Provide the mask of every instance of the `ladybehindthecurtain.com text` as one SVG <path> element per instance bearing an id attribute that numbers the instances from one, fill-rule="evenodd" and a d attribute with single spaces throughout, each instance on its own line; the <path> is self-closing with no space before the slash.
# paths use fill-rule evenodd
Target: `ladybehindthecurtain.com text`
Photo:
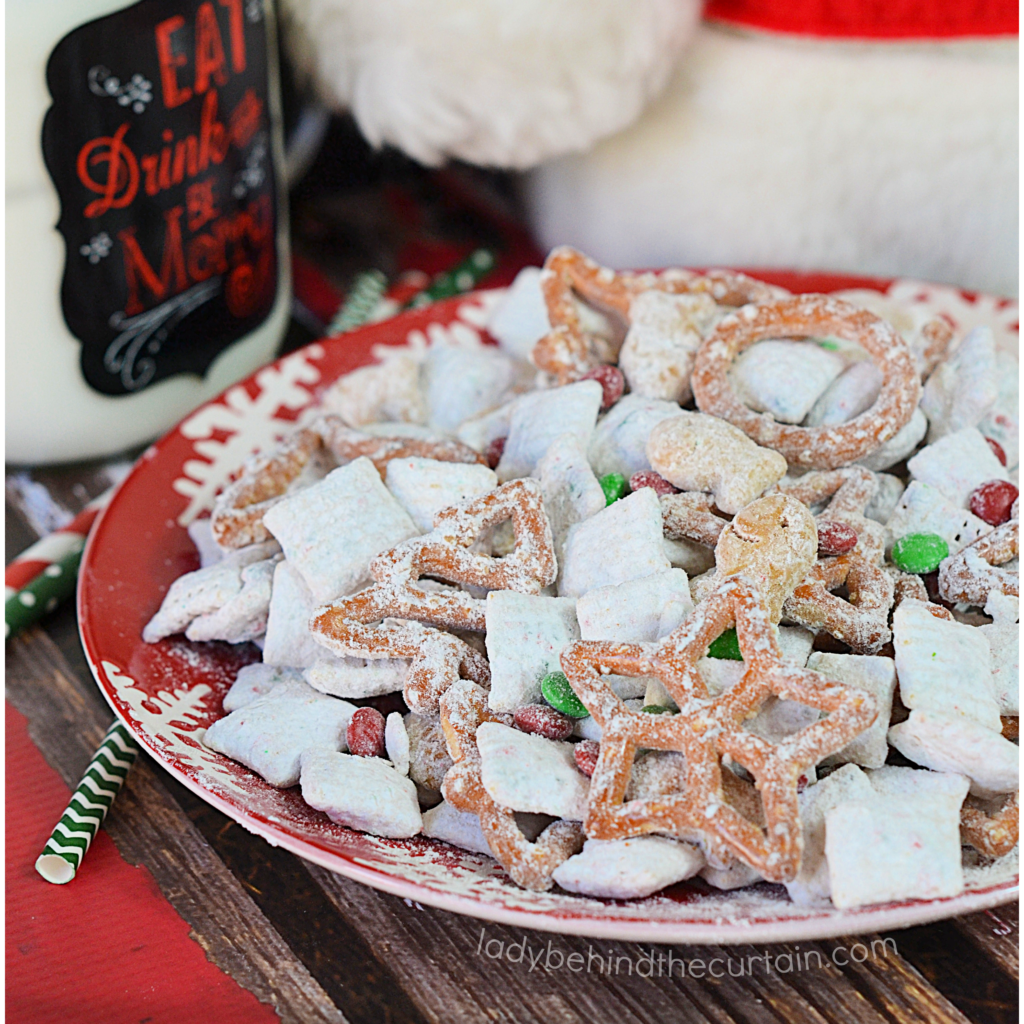
<path id="1" fill-rule="evenodd" d="M 636 975 L 646 978 L 656 977 L 703 978 L 740 977 L 756 974 L 787 974 L 811 970 L 824 970 L 898 955 L 897 946 L 892 938 L 874 939 L 869 943 L 856 943 L 849 947 L 836 946 L 829 950 L 816 949 L 802 950 L 797 946 L 783 952 L 774 953 L 766 949 L 762 954 L 697 957 L 680 956 L 672 949 L 659 949 L 653 946 L 633 956 L 620 952 L 606 953 L 589 946 L 586 954 L 576 951 L 568 953 L 554 946 L 554 939 L 541 946 L 531 945 L 526 936 L 515 942 L 487 937 L 486 928 L 481 928 L 477 951 L 478 955 L 522 965 L 530 972 L 541 970 L 549 973 L 564 969 L 577 973 L 596 973 L 604 975 Z"/>

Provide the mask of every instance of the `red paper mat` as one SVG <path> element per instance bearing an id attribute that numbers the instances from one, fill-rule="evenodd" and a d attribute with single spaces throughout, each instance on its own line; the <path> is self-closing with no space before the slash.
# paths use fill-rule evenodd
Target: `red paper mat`
<path id="1" fill-rule="evenodd" d="M 10 1024 L 203 1024 L 274 1024 L 280 1018 L 207 960 L 201 947 L 189 938 L 189 927 L 168 903 L 145 867 L 132 868 L 122 859 L 107 834 L 101 830 L 88 853 L 77 877 L 65 887 L 48 884 L 34 871 L 35 860 L 67 804 L 70 792 L 28 738 L 27 720 L 8 704 L 6 708 L 6 1021 Z"/>

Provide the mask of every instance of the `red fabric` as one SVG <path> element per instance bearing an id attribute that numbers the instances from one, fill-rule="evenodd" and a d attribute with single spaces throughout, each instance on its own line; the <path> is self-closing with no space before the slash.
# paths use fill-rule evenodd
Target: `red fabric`
<path id="1" fill-rule="evenodd" d="M 292 253 L 292 286 L 294 296 L 323 323 L 330 323 L 341 304 L 343 296 L 331 283 L 317 266 L 300 255 Z"/>
<path id="2" fill-rule="evenodd" d="M 800 0 L 709 0 L 705 7 L 705 18 L 748 28 L 808 36 L 872 39 L 940 39 L 1012 36 L 1018 34 L 1019 12 L 1017 3 L 1006 0 L 977 0 L 965 3 L 954 0 Z"/>
<path id="3" fill-rule="evenodd" d="M 28 738 L 26 719 L 7 704 L 6 715 L 6 1019 L 9 1024 L 205 1024 L 276 1024 L 279 1016 L 207 960 L 200 946 L 189 937 L 189 927 L 169 905 L 146 869 L 128 866 L 102 829 L 94 841 L 76 878 L 63 887 L 47 883 L 34 871 L 34 862 L 67 804 L 70 792 Z"/>

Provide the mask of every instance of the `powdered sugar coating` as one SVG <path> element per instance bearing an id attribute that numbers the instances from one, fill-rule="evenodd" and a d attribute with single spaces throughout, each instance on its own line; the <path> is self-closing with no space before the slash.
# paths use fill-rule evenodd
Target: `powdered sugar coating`
<path id="1" fill-rule="evenodd" d="M 806 467 L 827 469 L 848 464 L 864 456 L 895 435 L 909 421 L 920 398 L 921 384 L 906 344 L 890 326 L 872 314 L 837 299 L 820 295 L 802 295 L 745 309 L 722 320 L 699 349 L 691 384 L 699 408 L 736 424 L 757 443 L 781 452 L 788 462 Z M 874 407 L 845 424 L 814 427 L 785 426 L 749 410 L 738 399 L 728 383 L 726 370 L 738 354 L 761 339 L 785 337 L 822 337 L 830 334 L 861 345 L 883 373 L 882 387 Z"/>
<path id="2" fill-rule="evenodd" d="M 991 591 L 995 590 L 1010 596 L 1019 596 L 1019 570 L 1001 567 L 1019 556 L 1019 519 L 1013 519 L 992 531 L 943 561 L 939 568 L 939 590 L 946 600 L 984 606 Z"/>
<path id="3" fill-rule="evenodd" d="M 590 838 L 622 838 L 654 831 L 700 830 L 709 834 L 707 853 L 724 866 L 734 853 L 769 879 L 784 880 L 794 877 L 800 861 L 799 815 L 796 806 L 796 783 L 801 772 L 846 743 L 873 721 L 877 712 L 871 697 L 828 682 L 815 673 L 782 667 L 780 651 L 772 633 L 769 608 L 755 586 L 742 577 L 726 577 L 684 625 L 657 646 L 581 641 L 562 654 L 562 666 L 575 691 L 602 728 L 600 759 L 593 775 L 585 827 Z M 681 795 L 623 803 L 635 746 L 684 752 L 687 785 Z M 829 715 L 779 744 L 771 744 L 740 727 L 742 723 L 772 695 L 829 711 Z M 721 697 L 711 698 L 695 667 L 711 641 L 734 621 L 747 668 L 742 680 Z M 602 678 L 608 670 L 622 674 L 659 676 L 681 709 L 677 716 L 629 713 Z M 731 806 L 723 792 L 719 758 L 726 754 L 746 767 L 757 779 L 767 818 L 766 834 Z"/>
<path id="4" fill-rule="evenodd" d="M 247 568 L 274 558 L 281 551 L 275 540 L 271 540 L 243 548 L 209 566 L 181 576 L 172 583 L 158 611 L 143 629 L 144 642 L 153 643 L 163 638 L 185 630 L 194 620 L 213 615 L 239 598 L 246 586 L 243 574 Z M 240 639 L 249 639 L 262 633 L 266 623 L 264 610 L 262 614 L 263 629 Z M 254 583 L 250 581 L 248 589 L 253 590 Z"/>
<path id="5" fill-rule="evenodd" d="M 825 846 L 833 904 L 843 909 L 909 896 L 924 899 L 957 895 L 964 887 L 959 838 L 959 806 L 966 792 L 966 778 L 948 775 L 939 781 L 950 782 L 950 793 L 929 798 L 925 793 L 893 794 L 874 792 L 870 799 L 842 802 L 825 814 L 826 832 Z M 910 772 L 926 784 L 937 778 L 930 772 Z"/>
<path id="6" fill-rule="evenodd" d="M 629 312 L 631 323 L 619 355 L 620 366 L 630 386 L 630 393 L 644 397 L 687 403 L 692 396 L 690 380 L 696 353 L 704 334 L 713 325 L 718 313 L 718 307 L 712 298 L 707 294 L 677 295 L 657 290 L 639 293 L 631 302 Z"/>
<path id="7" fill-rule="evenodd" d="M 891 727 L 888 733 L 889 743 L 913 762 L 940 772 L 952 772 L 967 776 L 971 781 L 971 792 L 984 797 L 997 793 L 1012 792 L 1019 789 L 1019 751 L 1016 745 L 995 732 L 959 715 L 950 715 L 918 708 L 913 710 L 907 720 Z"/>
<path id="8" fill-rule="evenodd" d="M 597 514 L 571 528 L 566 540 L 562 573 L 559 589 L 560 596 L 577 597 L 599 587 L 613 585 L 668 570 L 670 565 L 664 546 L 661 508 L 657 495 L 648 487 L 615 502 Z"/>
<path id="9" fill-rule="evenodd" d="M 556 869 L 553 876 L 556 883 L 568 891 L 601 898 L 622 899 L 643 898 L 667 886 L 693 876 L 704 866 L 704 857 L 695 846 L 663 837 L 644 836 L 628 839 L 604 841 L 589 838 L 580 853 L 570 858 Z"/>
<path id="10" fill-rule="evenodd" d="M 370 562 L 373 556 L 418 533 L 412 520 L 386 488 L 369 458 L 360 458 L 328 474 L 324 480 L 279 502 L 264 514 L 264 523 L 280 543 L 290 564 L 300 573 L 318 604 L 349 593 L 370 579 Z"/>
<path id="11" fill-rule="evenodd" d="M 780 423 L 798 424 L 802 422 L 829 385 L 844 369 L 843 361 L 836 355 L 812 343 L 782 340 L 765 340 L 746 349 L 736 358 L 729 370 L 729 382 L 740 401 L 753 410 L 767 413 Z"/>
<path id="12" fill-rule="evenodd" d="M 294 786 L 299 780 L 302 753 L 309 750 L 339 751 L 346 748 L 346 729 L 356 708 L 347 702 L 324 696 L 300 681 L 282 681 L 267 693 L 217 721 L 206 730 L 202 741 L 208 748 L 237 760 L 259 774 L 272 785 L 279 787 Z"/>
<path id="13" fill-rule="evenodd" d="M 913 478 L 928 484 L 940 491 L 957 507 L 967 508 L 971 492 L 981 484 L 991 480 L 1009 480 L 1009 474 L 996 457 L 980 432 L 976 428 L 970 427 L 946 435 L 924 448 L 908 461 L 908 468 Z"/>
<path id="14" fill-rule="evenodd" d="M 303 799 L 313 808 L 325 812 L 331 820 L 375 835 L 396 838 L 409 838 L 421 832 L 422 821 L 414 783 L 394 769 L 390 763 L 378 757 L 363 757 L 324 751 L 310 751 L 302 757 L 301 787 Z"/>
<path id="15" fill-rule="evenodd" d="M 713 493 L 716 505 L 724 512 L 734 514 L 780 480 L 786 472 L 786 460 L 776 453 L 753 443 L 744 433 L 721 418 L 700 413 L 681 412 L 676 416 L 658 423 L 651 431 L 646 448 L 647 458 L 654 469 L 682 491 L 700 491 Z"/>

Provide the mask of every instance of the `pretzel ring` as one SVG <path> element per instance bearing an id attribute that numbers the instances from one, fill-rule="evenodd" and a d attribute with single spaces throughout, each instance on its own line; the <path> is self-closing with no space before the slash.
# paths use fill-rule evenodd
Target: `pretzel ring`
<path id="1" fill-rule="evenodd" d="M 922 380 L 926 380 L 938 365 L 945 358 L 954 334 L 953 330 L 949 323 L 941 317 L 935 317 L 923 325 L 920 331 L 920 336 L 923 343 L 917 353 L 917 362 Z"/>
<path id="2" fill-rule="evenodd" d="M 888 623 L 888 613 L 894 598 L 894 580 L 884 570 L 851 553 L 832 558 L 819 559 L 785 604 L 783 611 L 788 618 L 816 632 L 823 630 L 847 644 L 857 654 L 875 654 L 892 636 Z M 850 599 L 845 600 L 830 593 L 845 583 Z"/>
<path id="3" fill-rule="evenodd" d="M 812 471 L 795 480 L 779 482 L 777 490 L 811 507 L 831 497 L 826 508 L 815 518 L 819 521 L 835 520 L 848 524 L 857 534 L 856 552 L 875 564 L 880 564 L 884 557 L 885 530 L 881 524 L 867 518 L 864 511 L 876 493 L 878 485 L 876 475 L 861 466 L 850 466 L 830 471 Z"/>
<path id="4" fill-rule="evenodd" d="M 996 590 L 1011 596 L 1019 596 L 1019 572 L 1000 568 L 1001 564 L 1019 556 L 1019 519 L 1012 519 L 984 535 L 957 553 L 943 560 L 939 568 L 939 593 L 947 602 L 985 606 L 989 591 Z"/>
<path id="5" fill-rule="evenodd" d="M 541 285 L 552 330 L 537 342 L 533 351 L 533 362 L 537 367 L 554 375 L 559 384 L 570 383 L 599 364 L 585 336 L 574 298 L 574 292 L 591 304 L 613 311 L 628 321 L 632 299 L 641 292 L 655 289 L 675 294 L 706 292 L 720 304 L 736 305 L 776 298 L 785 291 L 736 272 L 715 269 L 703 275 L 675 267 L 658 273 L 617 273 L 600 265 L 571 247 L 561 246 L 552 250 L 546 259 L 541 279 Z"/>
<path id="6" fill-rule="evenodd" d="M 989 857 L 1000 857 L 1010 852 L 1019 841 L 1019 795 L 1014 791 L 999 811 L 991 815 L 976 804 L 969 796 L 961 808 L 961 841 Z"/>
<path id="7" fill-rule="evenodd" d="M 258 453 L 246 460 L 239 478 L 225 487 L 215 500 L 210 526 L 215 540 L 223 547 L 237 548 L 271 539 L 271 535 L 263 524 L 263 514 L 286 494 L 288 488 L 315 457 L 336 464 L 348 462 L 362 456 L 368 456 L 383 477 L 388 462 L 395 458 L 421 457 L 438 461 L 487 464 L 485 457 L 457 441 L 430 441 L 414 438 L 392 438 L 371 436 L 349 428 L 334 414 L 325 414 L 285 439 L 269 453 Z"/>
<path id="8" fill-rule="evenodd" d="M 561 820 L 549 824 L 533 844 L 521 832 L 511 809 L 497 805 L 484 787 L 481 774 L 481 760 L 475 737 L 478 726 L 485 721 L 508 722 L 509 716 L 492 713 L 487 706 L 487 693 L 479 687 L 465 681 L 453 685 L 440 700 L 441 722 L 450 753 L 455 763 L 445 776 L 441 791 L 446 801 L 459 811 L 477 814 L 481 828 L 493 855 L 517 884 L 534 892 L 551 889 L 553 872 L 563 862 L 582 848 L 585 837 L 580 823 Z"/>
<path id="9" fill-rule="evenodd" d="M 821 469 L 837 468 L 860 459 L 894 436 L 909 421 L 921 398 L 922 388 L 909 348 L 897 332 L 877 316 L 834 297 L 806 294 L 747 307 L 723 319 L 698 348 L 691 383 L 698 409 L 725 419 L 746 432 L 758 444 L 778 451 L 792 464 Z M 732 362 L 743 351 L 763 339 L 820 337 L 831 335 L 862 345 L 883 375 L 881 390 L 873 407 L 844 424 L 806 427 L 781 424 L 768 415 L 753 412 L 737 398 L 726 375 Z"/>

